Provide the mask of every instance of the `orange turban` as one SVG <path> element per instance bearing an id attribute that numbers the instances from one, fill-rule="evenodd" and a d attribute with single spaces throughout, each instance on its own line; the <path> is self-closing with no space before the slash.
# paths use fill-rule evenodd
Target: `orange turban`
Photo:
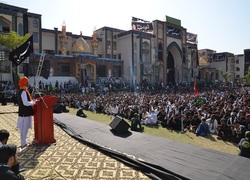
<path id="1" fill-rule="evenodd" d="M 21 78 L 20 77 L 19 84 L 18 83 L 19 87 L 22 87 L 26 85 L 29 81 L 27 77 L 25 76 Z"/>

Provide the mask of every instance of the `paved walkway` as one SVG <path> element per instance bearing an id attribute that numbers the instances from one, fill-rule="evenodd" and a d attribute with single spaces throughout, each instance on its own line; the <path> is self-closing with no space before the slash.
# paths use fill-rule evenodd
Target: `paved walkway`
<path id="1" fill-rule="evenodd" d="M 22 174 L 26 180 L 66 180 L 78 180 L 82 179 L 87 180 L 93 179 L 104 180 L 142 180 L 146 180 L 150 179 L 142 173 L 135 170 L 85 145 L 72 138 L 60 128 L 56 125 L 54 125 L 54 135 L 56 140 L 56 144 L 39 146 L 35 145 L 31 145 L 22 150 L 22 151 L 19 155 L 20 166 L 26 169 Z M 0 129 L 7 129 L 10 133 L 10 137 L 8 143 L 13 143 L 19 146 L 20 144 L 20 138 L 19 131 L 16 127 L 17 119 L 17 106 L 12 105 L 2 106 L 0 104 Z M 34 135 L 34 131 L 32 128 L 29 132 L 28 142 L 32 142 Z"/>

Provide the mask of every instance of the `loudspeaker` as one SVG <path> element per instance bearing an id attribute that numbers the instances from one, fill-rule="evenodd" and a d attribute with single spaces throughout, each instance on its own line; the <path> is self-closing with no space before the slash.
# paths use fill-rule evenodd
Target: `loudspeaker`
<path id="1" fill-rule="evenodd" d="M 109 125 L 112 129 L 113 130 L 118 133 L 124 133 L 128 132 L 128 129 L 130 126 L 126 121 L 117 116 L 118 117 L 115 117 Z"/>
<path id="2" fill-rule="evenodd" d="M 43 65 L 41 72 L 41 76 L 45 78 L 45 79 L 49 79 L 48 78 L 50 74 L 50 61 L 48 60 L 44 60 Z"/>
<path id="3" fill-rule="evenodd" d="M 54 105 L 53 106 L 53 113 L 62 113 L 63 111 L 63 106 L 60 104 L 56 104 Z"/>

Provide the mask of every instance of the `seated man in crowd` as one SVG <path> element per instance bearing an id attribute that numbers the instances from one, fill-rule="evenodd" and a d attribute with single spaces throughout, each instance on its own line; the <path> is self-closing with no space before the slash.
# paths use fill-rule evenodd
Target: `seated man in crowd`
<path id="1" fill-rule="evenodd" d="M 246 131 L 250 131 L 250 113 L 248 113 L 247 115 L 246 113 L 245 123 L 243 125 L 245 126 L 246 130 Z"/>
<path id="2" fill-rule="evenodd" d="M 190 132 L 194 132 L 195 133 L 197 128 L 201 122 L 201 120 L 199 119 L 197 114 L 196 114 L 193 116 L 193 120 L 192 118 L 191 124 L 189 130 Z"/>
<path id="3" fill-rule="evenodd" d="M 13 180 L 11 179 L 20 180 L 24 180 L 24 178 L 19 172 L 19 168 L 15 168 L 16 170 L 17 171 L 13 170 L 13 166 L 15 166 L 19 164 L 18 161 L 17 150 L 17 146 L 12 144 L 7 144 L 9 145 L 4 145 L 1 147 L 0 148 L 0 179 L 3 180 Z"/>
<path id="4" fill-rule="evenodd" d="M 7 130 L 3 129 L 1 129 L 0 132 L 0 147 L 6 144 L 7 144 L 7 142 L 9 138 L 10 134 Z"/>
<path id="5" fill-rule="evenodd" d="M 170 118 L 168 126 L 170 129 L 177 130 L 181 130 L 181 119 L 180 119 L 178 114 L 176 114 L 171 118 Z"/>
<path id="6" fill-rule="evenodd" d="M 83 112 L 82 107 L 79 107 L 79 108 L 76 113 L 76 117 L 77 116 L 85 118 L 88 116 Z"/>
<path id="7" fill-rule="evenodd" d="M 201 122 L 196 130 L 195 134 L 198 136 L 203 136 L 204 137 L 208 135 L 210 135 L 209 127 L 207 123 L 206 124 L 206 120 L 205 117 L 202 117 Z"/>
<path id="8" fill-rule="evenodd" d="M 145 117 L 144 124 L 147 125 L 156 125 L 157 123 L 157 116 L 156 112 L 152 109 L 150 109 L 150 111 Z"/>
<path id="9" fill-rule="evenodd" d="M 239 155 L 247 158 L 250 158 L 250 131 L 246 131 L 245 136 L 245 138 L 242 138 L 239 143 L 238 146 L 240 150 L 240 151 Z"/>
<path id="10" fill-rule="evenodd" d="M 232 134 L 231 141 L 235 143 L 239 143 L 239 141 L 243 138 L 244 138 L 245 131 L 245 127 L 242 125 L 240 125 L 238 121 L 235 121 L 233 125 L 231 126 L 231 130 Z"/>
<path id="11" fill-rule="evenodd" d="M 157 119 L 158 123 L 159 123 L 163 126 L 161 127 L 166 127 L 167 125 L 167 119 L 166 114 L 164 108 L 161 108 L 157 115 Z"/>
<path id="12" fill-rule="evenodd" d="M 218 122 L 216 118 L 215 119 L 215 114 L 213 114 L 212 113 L 211 118 L 207 119 L 206 121 L 209 127 L 209 130 L 211 134 L 217 134 L 217 130 Z"/>
<path id="13" fill-rule="evenodd" d="M 142 131 L 142 127 L 141 122 L 139 118 L 139 115 L 136 113 L 135 113 L 133 118 L 131 120 L 131 130 L 134 131 Z"/>
<path id="14" fill-rule="evenodd" d="M 226 120 L 225 118 L 221 118 L 220 123 L 222 123 L 218 126 L 217 130 L 218 128 L 217 132 L 218 130 L 218 135 L 217 139 L 222 140 L 229 140 L 229 139 L 231 135 L 231 131 L 230 126 L 227 125 Z"/>

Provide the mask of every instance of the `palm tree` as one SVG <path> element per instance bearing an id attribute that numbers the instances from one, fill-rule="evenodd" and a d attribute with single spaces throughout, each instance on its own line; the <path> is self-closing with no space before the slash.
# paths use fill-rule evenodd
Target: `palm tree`
<path id="1" fill-rule="evenodd" d="M 228 83 L 228 78 L 231 77 L 232 73 L 230 72 L 223 72 L 221 68 L 220 67 L 219 71 L 223 78 L 225 85 L 229 84 Z"/>

